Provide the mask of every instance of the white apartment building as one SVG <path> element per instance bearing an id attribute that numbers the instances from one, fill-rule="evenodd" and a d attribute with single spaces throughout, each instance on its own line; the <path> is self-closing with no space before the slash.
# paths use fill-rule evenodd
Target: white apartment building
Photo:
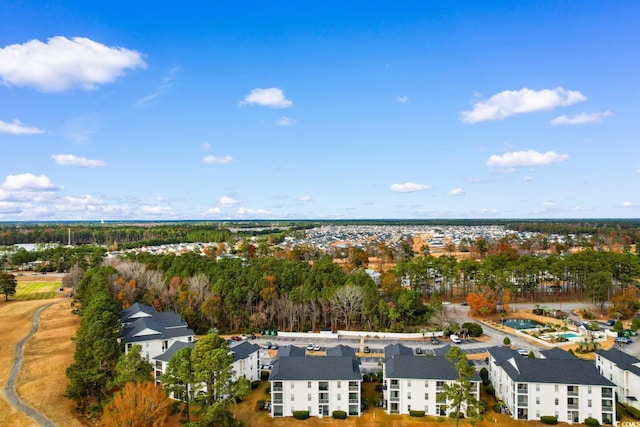
<path id="1" fill-rule="evenodd" d="M 386 346 L 383 367 L 383 395 L 384 405 L 388 414 L 408 414 L 412 410 L 424 410 L 426 415 L 446 416 L 450 411 L 445 402 L 440 402 L 438 398 L 445 384 L 454 382 L 459 376 L 454 364 L 442 356 L 423 356 L 414 355 L 411 349 L 400 344 Z M 473 392 L 476 398 L 479 398 L 481 379 L 476 375 L 472 380 Z"/>
<path id="2" fill-rule="evenodd" d="M 597 419 L 602 424 L 614 424 L 615 418 L 614 384 L 602 376 L 591 361 L 574 358 L 544 358 L 534 359 L 524 358 L 515 351 L 505 347 L 489 348 L 489 377 L 496 391 L 496 398 L 503 400 L 509 412 L 514 419 L 525 420 L 538 420 L 542 416 L 550 415 L 557 417 L 558 421 L 572 423 L 583 423 L 586 418 L 591 417 Z M 546 357 L 553 357 L 550 352 Z"/>
<path id="3" fill-rule="evenodd" d="M 174 342 L 192 342 L 196 336 L 183 319 L 176 312 L 157 312 L 154 308 L 141 303 L 135 303 L 120 313 L 122 328 L 119 341 L 125 343 L 125 355 L 134 344 L 142 346 L 141 355 L 149 360 L 167 351 Z"/>
<path id="4" fill-rule="evenodd" d="M 331 416 L 334 410 L 343 410 L 350 416 L 361 416 L 361 389 L 362 377 L 358 361 L 352 348 L 340 345 L 326 350 L 326 356 L 307 356 L 305 349 L 293 346 L 287 346 L 279 348 L 269 379 L 271 390 L 271 417 L 291 416 L 295 410 L 308 411 L 310 416 Z"/>
<path id="5" fill-rule="evenodd" d="M 596 351 L 596 366 L 601 375 L 615 384 L 618 400 L 622 403 L 640 409 L 640 378 L 640 360 L 621 351 L 614 347 L 607 351 L 601 350 Z"/>

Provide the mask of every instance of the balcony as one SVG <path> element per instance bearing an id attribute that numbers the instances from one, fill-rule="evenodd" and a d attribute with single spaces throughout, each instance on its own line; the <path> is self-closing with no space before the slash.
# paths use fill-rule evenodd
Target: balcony
<path id="1" fill-rule="evenodd" d="M 527 407 L 528 405 L 528 396 L 518 396 L 517 403 L 517 405 L 523 407 Z"/>
<path id="2" fill-rule="evenodd" d="M 520 394 L 524 394 L 528 393 L 528 385 L 526 384 L 518 384 L 517 387 L 517 393 Z"/>
<path id="3" fill-rule="evenodd" d="M 602 391 L 602 398 L 607 398 L 612 399 L 613 397 L 613 393 L 611 389 L 607 389 L 603 388 Z"/>
<path id="4" fill-rule="evenodd" d="M 613 410 L 613 406 L 609 400 L 606 404 L 604 400 L 602 403 L 602 411 L 608 412 L 612 412 Z"/>
<path id="5" fill-rule="evenodd" d="M 322 404 L 327 404 L 329 403 L 329 399 L 319 399 L 319 403 Z"/>
<path id="6" fill-rule="evenodd" d="M 283 387 L 281 386 L 274 386 L 272 389 L 273 392 L 281 392 L 283 391 Z"/>
<path id="7" fill-rule="evenodd" d="M 579 409 L 579 405 L 574 403 L 575 404 L 568 404 L 567 407 L 569 410 L 577 410 Z"/>
<path id="8" fill-rule="evenodd" d="M 357 385 L 350 385 L 349 387 L 349 391 L 359 391 L 360 389 L 361 388 Z"/>
<path id="9" fill-rule="evenodd" d="M 398 402 L 399 401 L 399 397 L 397 396 L 391 396 L 390 399 L 390 401 L 394 402 Z"/>
<path id="10" fill-rule="evenodd" d="M 274 398 L 272 402 L 273 405 L 283 404 L 283 400 L 281 396 L 280 398 Z"/>
<path id="11" fill-rule="evenodd" d="M 349 403 L 351 404 L 355 404 L 360 403 L 359 400 L 360 399 L 349 399 Z"/>
<path id="12" fill-rule="evenodd" d="M 577 387 L 576 389 L 568 389 L 567 394 L 567 396 L 574 397 L 578 397 L 579 395 Z"/>

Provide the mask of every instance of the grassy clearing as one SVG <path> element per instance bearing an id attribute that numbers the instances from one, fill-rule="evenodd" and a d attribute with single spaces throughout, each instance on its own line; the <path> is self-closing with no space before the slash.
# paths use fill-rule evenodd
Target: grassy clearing
<path id="1" fill-rule="evenodd" d="M 10 299 L 18 301 L 24 301 L 56 298 L 58 295 L 58 290 L 60 286 L 60 282 L 53 282 L 49 281 L 45 282 L 23 282 L 19 281 L 16 290 L 16 295 Z"/>

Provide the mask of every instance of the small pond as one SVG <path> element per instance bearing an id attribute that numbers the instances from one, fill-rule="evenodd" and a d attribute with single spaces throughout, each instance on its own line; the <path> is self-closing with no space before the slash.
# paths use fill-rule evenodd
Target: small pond
<path id="1" fill-rule="evenodd" d="M 503 319 L 503 325 L 511 328 L 520 330 L 523 329 L 533 329 L 544 325 L 541 323 L 532 320 L 524 319 Z"/>

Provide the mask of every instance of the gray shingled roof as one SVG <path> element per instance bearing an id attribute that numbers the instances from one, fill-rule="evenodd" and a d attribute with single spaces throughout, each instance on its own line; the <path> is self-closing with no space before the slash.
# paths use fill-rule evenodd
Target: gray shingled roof
<path id="1" fill-rule="evenodd" d="M 640 360 L 614 347 L 607 351 L 603 350 L 597 350 L 596 354 L 614 363 L 621 369 L 629 371 L 636 375 L 640 376 L 640 367 L 634 365 L 640 363 Z"/>
<path id="2" fill-rule="evenodd" d="M 358 361 L 352 348 L 340 345 L 326 350 L 327 356 L 307 356 L 304 348 L 288 345 L 279 349 L 275 359 L 269 380 L 361 380 L 362 376 Z"/>
<path id="3" fill-rule="evenodd" d="M 385 374 L 386 378 L 400 379 L 451 380 L 456 380 L 459 376 L 454 364 L 442 356 L 418 356 L 401 354 L 403 355 L 395 355 L 385 360 Z M 477 373 L 471 381 L 481 381 Z"/>
<path id="4" fill-rule="evenodd" d="M 147 313 L 150 317 L 157 313 L 153 307 L 137 302 L 120 312 L 120 317 L 121 323 L 127 323 L 132 321 L 131 316 L 139 312 Z"/>
<path id="5" fill-rule="evenodd" d="M 533 359 L 518 357 L 514 357 L 515 367 L 510 363 L 504 363 L 502 366 L 505 371 L 514 382 L 527 383 L 547 383 L 560 384 L 614 386 L 612 382 L 600 375 L 595 365 L 592 361 L 585 360 L 555 359 Z"/>
<path id="6" fill-rule="evenodd" d="M 155 320 L 154 318 L 144 317 L 136 320 L 123 328 L 121 335 L 126 343 L 130 343 L 158 339 L 166 339 L 187 336 L 193 336 L 195 332 L 185 326 L 166 328 L 162 323 Z M 158 333 L 139 336 L 134 336 L 146 329 L 150 329 Z"/>
<path id="7" fill-rule="evenodd" d="M 545 359 L 566 359 L 573 360 L 578 359 L 574 355 L 568 352 L 556 347 L 548 350 L 543 350 L 539 352 Z"/>
<path id="8" fill-rule="evenodd" d="M 488 351 L 495 361 L 496 365 L 500 366 L 506 361 L 514 357 L 519 358 L 523 358 L 517 351 L 505 346 L 496 346 L 488 349 Z"/>
<path id="9" fill-rule="evenodd" d="M 392 357 L 396 355 L 413 355 L 412 349 L 401 344 L 393 344 L 385 347 L 384 350 L 384 358 L 385 360 Z"/>
<path id="10" fill-rule="evenodd" d="M 235 361 L 248 358 L 251 354 L 260 350 L 260 346 L 256 344 L 249 343 L 248 341 L 243 341 L 233 346 L 229 349 L 233 352 L 234 360 Z"/>
<path id="11" fill-rule="evenodd" d="M 169 362 L 172 357 L 180 350 L 184 348 L 189 347 L 194 350 L 195 346 L 195 342 L 183 342 L 177 341 L 172 344 L 164 353 L 160 355 L 155 357 L 154 360 L 162 361 L 165 362 Z"/>

